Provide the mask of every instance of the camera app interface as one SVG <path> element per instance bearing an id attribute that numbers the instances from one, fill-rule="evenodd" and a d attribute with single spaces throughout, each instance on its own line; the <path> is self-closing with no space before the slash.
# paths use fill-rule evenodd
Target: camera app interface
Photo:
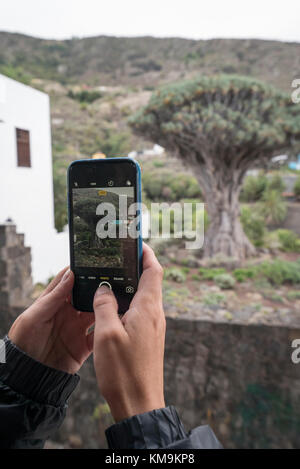
<path id="1" fill-rule="evenodd" d="M 123 284 L 128 287 L 125 291 L 132 292 L 135 287 L 136 279 L 136 270 L 137 240 L 134 236 L 134 227 L 136 227 L 136 213 L 129 209 L 134 205 L 134 190 L 133 186 L 113 187 L 72 188 L 73 208 L 74 261 L 76 270 L 87 269 L 91 270 L 96 269 L 95 274 L 99 280 L 107 281 L 111 285 L 115 283 Z"/>

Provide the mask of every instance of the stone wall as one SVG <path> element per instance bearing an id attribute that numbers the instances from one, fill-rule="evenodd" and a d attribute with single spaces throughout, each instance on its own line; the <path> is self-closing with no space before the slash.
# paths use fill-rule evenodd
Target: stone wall
<path id="1" fill-rule="evenodd" d="M 291 360 L 291 343 L 294 338 L 300 338 L 300 330 L 279 326 L 225 324 L 191 320 L 169 319 L 166 347 L 165 377 L 166 381 L 166 398 L 169 403 L 175 403 L 186 427 L 191 427 L 208 422 L 213 428 L 224 445 L 229 448 L 300 448 L 300 365 L 293 364 Z"/>
<path id="2" fill-rule="evenodd" d="M 30 248 L 24 245 L 24 235 L 16 232 L 16 226 L 11 223 L 0 224 L 0 336 L 6 333 L 14 317 L 31 303 L 32 284 L 31 271 L 31 252 Z"/>
<path id="3" fill-rule="evenodd" d="M 165 391 L 167 404 L 175 404 L 187 429 L 206 423 L 210 424 L 225 447 L 230 448 L 300 448 L 300 364 L 296 365 L 291 362 L 291 341 L 295 338 L 300 338 L 300 330 L 281 326 L 247 325 L 216 323 L 192 319 L 167 318 L 167 330 L 165 364 Z M 104 429 L 112 423 L 108 408 L 98 394 L 93 368 L 92 359 L 81 370 L 81 382 L 71 398 L 69 404 L 68 417 L 53 439 L 66 447 L 81 447 L 90 448 L 105 447 Z"/>

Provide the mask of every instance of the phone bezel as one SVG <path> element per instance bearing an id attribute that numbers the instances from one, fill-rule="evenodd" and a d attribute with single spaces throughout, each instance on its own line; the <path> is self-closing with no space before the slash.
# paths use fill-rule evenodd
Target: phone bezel
<path id="1" fill-rule="evenodd" d="M 141 172 L 139 164 L 130 158 L 124 157 L 116 157 L 96 160 L 98 159 L 92 160 L 86 159 L 73 161 L 69 166 L 67 176 L 68 207 L 69 237 L 70 268 L 75 274 L 75 270 L 74 248 L 73 239 L 74 241 L 73 218 L 73 210 L 72 193 L 73 181 L 72 170 L 75 166 L 84 169 L 85 165 L 89 169 L 94 167 L 96 171 L 105 165 L 130 165 L 135 168 L 135 173 L 134 196 L 136 202 L 141 203 Z M 137 282 L 142 274 L 142 236 L 141 217 L 140 215 L 139 234 L 136 245 L 137 252 L 136 254 L 137 264 L 136 268 Z M 84 271 L 85 275 L 94 275 L 97 268 L 82 268 L 82 271 Z M 74 295 L 72 295 L 72 304 L 78 309 L 84 311 L 85 309 L 79 305 L 74 304 Z"/>

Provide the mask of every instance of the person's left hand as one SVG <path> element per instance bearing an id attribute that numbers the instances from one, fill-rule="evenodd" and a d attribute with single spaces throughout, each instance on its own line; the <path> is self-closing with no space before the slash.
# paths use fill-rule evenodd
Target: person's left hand
<path id="1" fill-rule="evenodd" d="M 93 346 L 93 333 L 87 334 L 88 330 L 94 322 L 94 314 L 76 311 L 70 303 L 70 296 L 74 281 L 74 274 L 67 268 L 59 273 L 52 281 L 36 301 L 15 320 L 8 334 L 12 342 L 29 356 L 46 365 L 72 374 L 76 373 L 91 353 Z"/>

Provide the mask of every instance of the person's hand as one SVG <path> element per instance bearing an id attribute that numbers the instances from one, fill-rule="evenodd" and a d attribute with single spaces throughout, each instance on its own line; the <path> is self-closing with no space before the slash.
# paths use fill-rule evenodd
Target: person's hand
<path id="1" fill-rule="evenodd" d="M 92 334 L 87 335 L 87 331 L 94 322 L 94 314 L 79 312 L 70 304 L 70 296 L 74 281 L 74 274 L 68 269 L 64 269 L 56 276 L 37 300 L 15 320 L 8 334 L 12 342 L 23 351 L 36 360 L 48 366 L 73 374 L 77 372 L 83 363 L 92 352 L 93 340 Z"/>
<path id="2" fill-rule="evenodd" d="M 94 362 L 97 379 L 100 391 L 109 404 L 114 421 L 119 421 L 128 417 L 164 407 L 163 376 L 163 367 L 165 332 L 166 323 L 162 303 L 162 285 L 163 271 L 151 248 L 144 244 L 143 251 L 143 273 L 140 279 L 138 289 L 130 305 L 130 309 L 120 319 L 118 315 L 118 308 L 116 299 L 112 291 L 106 287 L 102 286 L 96 291 L 94 299 L 95 322 L 94 341 Z"/>

